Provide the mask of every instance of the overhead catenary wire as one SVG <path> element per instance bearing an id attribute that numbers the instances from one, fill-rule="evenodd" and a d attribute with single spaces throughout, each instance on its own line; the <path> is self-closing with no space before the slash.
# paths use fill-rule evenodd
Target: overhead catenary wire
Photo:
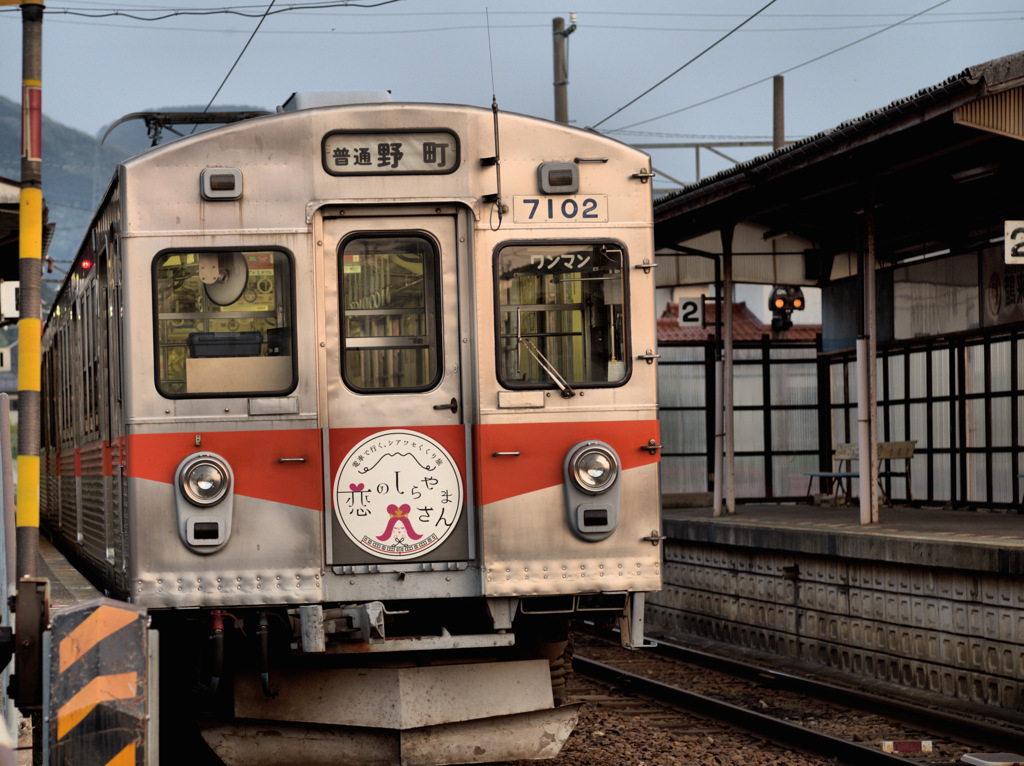
<path id="1" fill-rule="evenodd" d="M 595 128 L 607 121 L 644 97 L 673 77 L 728 38 L 776 2 L 778 0 L 769 0 L 769 2 L 709 46 L 693 57 L 674 71 L 614 112 L 596 123 L 591 127 Z"/>
<path id="2" fill-rule="evenodd" d="M 49 16 L 58 15 L 94 18 L 124 17 L 140 21 L 159 21 L 178 16 L 233 15 L 254 18 L 261 17 L 265 11 L 261 5 L 222 6 L 210 8 L 183 8 L 179 6 L 144 10 L 140 8 L 113 8 L 100 3 L 78 0 L 75 7 L 46 6 L 45 13 Z M 274 15 L 295 12 L 329 10 L 348 7 L 370 9 L 403 1 L 399 0 L 382 0 L 357 2 L 353 0 L 324 0 L 320 2 L 289 3 L 273 10 Z M 726 19 L 745 16 L 738 13 L 710 12 L 697 12 L 631 11 L 587 11 L 587 16 L 628 16 L 632 18 L 703 18 Z M 933 14 L 936 18 L 931 23 L 962 23 L 966 21 L 1005 21 L 1019 18 L 1019 9 L 1004 10 L 976 10 Z M 861 12 L 857 13 L 779 13 L 761 14 L 765 19 L 883 19 L 887 17 L 902 17 L 903 13 Z M 466 16 L 465 11 L 419 11 L 401 13 L 402 17 Z M 749 31 L 771 32 L 782 31 L 816 31 L 857 27 L 831 27 L 805 26 L 794 29 L 770 28 Z M 546 16 L 547 12 L 502 10 L 493 13 L 497 16 Z M 720 29 L 675 29 L 659 25 L 655 27 L 634 27 L 645 30 L 716 32 L 727 31 Z M 360 16 L 390 17 L 395 14 L 369 13 Z M 101 6 L 92 10 L 82 8 L 83 4 Z M 592 26 L 596 28 L 631 28 L 616 24 L 612 27 Z M 16 13 L 19 9 L 13 6 L 1 10 Z M 989 20 L 980 17 L 1001 17 Z M 528 26 L 540 27 L 545 25 L 536 24 Z"/>
<path id="3" fill-rule="evenodd" d="M 847 49 L 925 14 L 950 2 L 950 0 L 943 0 L 928 8 L 904 18 L 879 30 L 771 75 L 723 93 L 666 113 L 617 128 L 606 131 L 608 133 L 615 133 L 626 130 L 687 111 L 727 97 L 772 80 L 776 75 L 785 75 Z"/>
<path id="4" fill-rule="evenodd" d="M 276 1 L 272 0 L 257 24 L 249 38 L 229 70 L 208 103 L 202 111 L 206 113 L 210 108 L 243 56 L 265 20 L 270 13 Z M 197 125 L 193 125 L 192 132 L 195 132 Z"/>
<path id="5" fill-rule="evenodd" d="M 202 8 L 186 9 L 176 8 L 156 10 L 147 15 L 136 11 L 120 9 L 100 9 L 93 11 L 65 8 L 46 8 L 44 12 L 48 15 L 56 14 L 94 18 L 124 17 L 138 21 L 152 22 L 180 16 L 232 15 L 250 18 L 263 18 L 268 14 L 264 11 L 249 10 L 253 6 L 226 6 L 217 8 Z M 321 10 L 347 7 L 360 8 L 373 8 L 403 1 L 404 0 L 377 0 L 377 2 L 353 2 L 349 0 L 331 0 L 327 2 L 301 3 L 293 3 L 275 10 L 272 15 L 305 10 Z"/>

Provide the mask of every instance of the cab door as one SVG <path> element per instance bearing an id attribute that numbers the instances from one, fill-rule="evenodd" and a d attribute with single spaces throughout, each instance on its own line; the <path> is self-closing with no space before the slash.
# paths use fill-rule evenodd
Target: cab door
<path id="1" fill-rule="evenodd" d="M 325 279 L 326 388 L 331 511 L 326 542 L 327 565 L 349 571 L 367 565 L 467 561 L 469 553 L 467 438 L 464 421 L 458 270 L 457 213 L 442 210 L 430 215 L 361 214 L 358 218 L 325 212 L 323 224 L 323 256 Z"/>

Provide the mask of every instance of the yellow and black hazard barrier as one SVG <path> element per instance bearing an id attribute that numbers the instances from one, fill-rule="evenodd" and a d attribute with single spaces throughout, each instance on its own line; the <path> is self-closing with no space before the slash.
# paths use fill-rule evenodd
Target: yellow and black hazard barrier
<path id="1" fill-rule="evenodd" d="M 157 747 L 149 738 L 151 710 L 149 674 L 150 654 L 146 610 L 106 598 L 53 613 L 47 640 L 44 704 L 45 735 L 44 744 L 44 764 L 79 763 L 100 766 L 146 766 L 148 749 Z"/>

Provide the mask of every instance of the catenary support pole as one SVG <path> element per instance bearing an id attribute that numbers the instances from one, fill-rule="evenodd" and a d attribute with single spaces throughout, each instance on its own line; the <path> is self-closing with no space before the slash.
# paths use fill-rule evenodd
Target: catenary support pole
<path id="1" fill-rule="evenodd" d="M 18 364 L 18 439 L 16 507 L 17 579 L 37 575 L 39 543 L 40 415 L 41 361 L 41 278 L 43 226 L 42 165 L 42 43 L 43 2 L 26 2 L 21 5 L 23 26 L 22 139 L 19 252 L 20 308 L 18 326 L 19 359 Z"/>
<path id="2" fill-rule="evenodd" d="M 552 20 L 553 50 L 553 56 L 554 72 L 553 76 L 554 94 L 554 115 L 555 121 L 565 124 L 569 123 L 567 97 L 568 74 L 567 37 L 576 29 L 574 13 L 571 26 L 566 30 L 564 18 L 557 17 Z"/>
<path id="3" fill-rule="evenodd" d="M 723 307 L 724 321 L 723 325 L 724 359 L 722 374 L 723 382 L 725 453 L 724 463 L 725 477 L 725 507 L 728 514 L 736 514 L 735 487 L 735 442 L 734 425 L 733 342 L 733 269 L 732 252 L 733 230 L 732 226 L 725 226 L 720 231 L 723 255 Z"/>
<path id="4" fill-rule="evenodd" d="M 784 77 L 780 75 L 773 76 L 773 149 L 777 150 L 785 147 L 784 112 Z"/>

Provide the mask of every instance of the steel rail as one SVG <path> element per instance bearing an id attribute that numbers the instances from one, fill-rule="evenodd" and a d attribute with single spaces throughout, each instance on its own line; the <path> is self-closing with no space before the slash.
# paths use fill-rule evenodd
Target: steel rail
<path id="1" fill-rule="evenodd" d="M 826 757 L 851 766 L 893 766 L 899 764 L 906 766 L 907 758 L 887 753 L 828 735 L 710 697 L 691 692 L 576 655 L 573 659 L 573 670 L 594 679 L 620 686 L 635 694 L 689 710 L 704 718 L 709 718 L 729 724 L 784 747 Z"/>
<path id="2" fill-rule="evenodd" d="M 1024 732 L 989 722 L 981 721 L 910 702 L 878 695 L 814 679 L 779 671 L 752 663 L 722 656 L 657 639 L 647 650 L 657 655 L 695 664 L 739 677 L 755 680 L 767 687 L 793 691 L 865 712 L 883 716 L 934 732 L 943 732 L 957 741 L 976 746 L 1014 750 L 1024 748 Z"/>

